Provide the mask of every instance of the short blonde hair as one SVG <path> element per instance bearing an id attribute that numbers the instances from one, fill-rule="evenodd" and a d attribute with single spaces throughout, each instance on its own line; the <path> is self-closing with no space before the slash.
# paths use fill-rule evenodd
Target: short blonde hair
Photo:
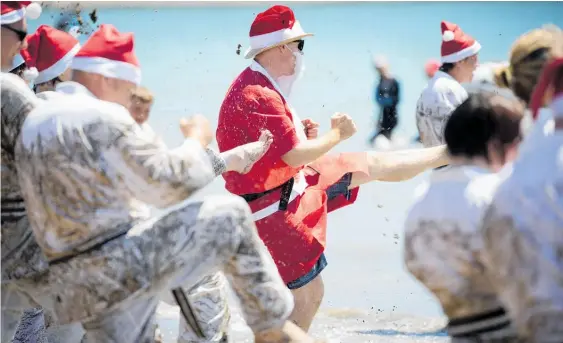
<path id="1" fill-rule="evenodd" d="M 147 88 L 142 86 L 138 86 L 133 90 L 131 95 L 133 100 L 137 100 L 144 103 L 151 103 L 154 101 L 154 97 L 152 93 Z"/>
<path id="2" fill-rule="evenodd" d="M 495 80 L 499 86 L 509 85 L 516 96 L 523 100 L 528 104 L 542 70 L 546 63 L 555 56 L 561 56 L 563 53 L 563 31 L 558 27 L 554 25 L 548 25 L 538 29 L 535 29 L 520 36 L 514 43 L 510 52 L 510 66 L 496 71 L 495 74 Z"/>

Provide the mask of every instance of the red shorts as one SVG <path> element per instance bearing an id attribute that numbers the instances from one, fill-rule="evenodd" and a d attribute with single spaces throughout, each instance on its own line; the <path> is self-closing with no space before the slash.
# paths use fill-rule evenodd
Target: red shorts
<path id="1" fill-rule="evenodd" d="M 311 164 L 304 170 L 307 186 L 302 194 L 289 203 L 286 211 L 277 211 L 266 217 L 256 221 L 258 232 L 272 256 L 285 283 L 289 283 L 308 273 L 315 266 L 324 250 L 326 242 L 327 213 L 351 204 L 355 202 L 359 191 L 358 187 L 351 190 L 337 190 L 342 188 L 343 177 L 349 173 L 361 173 L 368 174 L 367 153 L 344 153 L 326 156 Z M 279 202 L 281 190 L 277 190 L 249 203 L 253 213 Z"/>

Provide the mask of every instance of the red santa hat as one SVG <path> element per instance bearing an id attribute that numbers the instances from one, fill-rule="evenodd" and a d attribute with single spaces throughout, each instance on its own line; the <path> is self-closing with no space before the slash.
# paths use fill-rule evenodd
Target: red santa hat
<path id="1" fill-rule="evenodd" d="M 469 35 L 465 34 L 457 24 L 442 21 L 441 26 L 442 35 L 441 54 L 441 63 L 455 63 L 478 53 L 481 48 L 481 45 Z"/>
<path id="2" fill-rule="evenodd" d="M 10 24 L 17 22 L 27 17 L 30 19 L 36 19 L 40 16 L 41 12 L 41 6 L 37 3 L 33 3 L 30 1 L 1 1 L 1 10 L 0 23 L 1 25 Z"/>
<path id="3" fill-rule="evenodd" d="M 260 53 L 271 48 L 292 42 L 312 35 L 311 33 L 306 33 L 302 28 L 299 22 L 295 18 L 293 11 L 288 7 L 279 5 L 275 5 L 264 12 L 258 14 L 253 22 L 249 33 L 250 39 L 250 46 L 244 57 L 248 59 L 253 58 Z"/>
<path id="4" fill-rule="evenodd" d="M 28 47 L 20 52 L 25 61 L 28 70 L 24 74 L 25 79 L 32 79 L 37 84 L 43 83 L 51 80 L 59 76 L 70 67 L 72 60 L 80 49 L 80 45 L 77 39 L 71 35 L 65 32 L 46 25 L 41 25 L 34 33 L 26 38 Z M 31 76 L 34 72 L 36 75 L 34 79 Z"/>
<path id="5" fill-rule="evenodd" d="M 131 82 L 140 85 L 141 77 L 140 65 L 134 51 L 134 37 L 133 33 L 120 33 L 112 24 L 103 24 L 88 40 L 80 50 L 73 60 L 71 69 L 100 74 L 106 77 L 119 79 Z"/>

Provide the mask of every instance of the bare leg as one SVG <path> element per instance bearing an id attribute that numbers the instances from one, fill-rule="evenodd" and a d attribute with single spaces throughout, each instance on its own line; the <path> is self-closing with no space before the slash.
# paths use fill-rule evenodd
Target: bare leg
<path id="1" fill-rule="evenodd" d="M 431 148 L 402 150 L 389 152 L 367 152 L 368 156 L 368 165 L 369 175 L 362 173 L 354 173 L 351 181 L 350 189 L 355 188 L 362 184 L 377 180 L 379 181 L 396 182 L 408 180 L 429 169 L 435 168 L 449 164 L 449 158 L 445 145 Z"/>
<path id="2" fill-rule="evenodd" d="M 300 288 L 292 290 L 295 306 L 290 318 L 290 320 L 306 332 L 308 331 L 321 303 L 324 296 L 324 284 L 321 275 L 318 275 L 313 281 Z"/>
<path id="3" fill-rule="evenodd" d="M 255 334 L 255 343 L 310 343 L 325 342 L 323 341 L 316 340 L 310 337 L 294 324 L 288 321 L 287 321 L 280 330 L 270 330 L 262 331 L 261 333 Z"/>

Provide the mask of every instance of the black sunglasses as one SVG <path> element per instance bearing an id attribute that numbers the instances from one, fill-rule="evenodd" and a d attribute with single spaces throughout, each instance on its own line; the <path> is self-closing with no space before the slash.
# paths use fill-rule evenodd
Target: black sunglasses
<path id="1" fill-rule="evenodd" d="M 298 50 L 302 52 L 303 52 L 305 41 L 303 40 L 300 40 L 296 41 L 298 44 Z"/>
<path id="2" fill-rule="evenodd" d="M 23 42 L 27 36 L 28 35 L 27 31 L 19 30 L 12 27 L 6 24 L 2 24 L 1 27 L 4 28 L 5 28 L 13 32 L 17 35 L 20 42 Z"/>

